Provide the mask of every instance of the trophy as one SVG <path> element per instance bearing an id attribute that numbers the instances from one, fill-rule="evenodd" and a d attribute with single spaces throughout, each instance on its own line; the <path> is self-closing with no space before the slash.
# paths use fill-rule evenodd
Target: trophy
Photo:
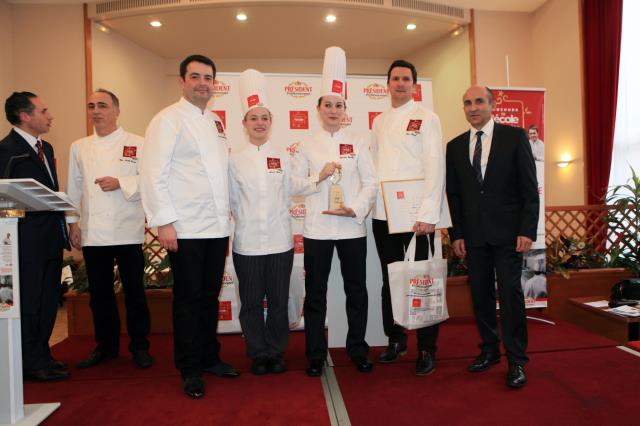
<path id="1" fill-rule="evenodd" d="M 337 168 L 329 179 L 332 184 L 329 189 L 329 210 L 338 210 L 344 202 L 344 195 L 342 187 L 338 183 L 341 179 L 342 173 L 341 169 Z"/>

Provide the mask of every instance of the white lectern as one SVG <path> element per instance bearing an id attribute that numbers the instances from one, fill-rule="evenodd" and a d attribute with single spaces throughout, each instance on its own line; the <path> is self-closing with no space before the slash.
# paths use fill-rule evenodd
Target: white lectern
<path id="1" fill-rule="evenodd" d="M 23 386 L 20 322 L 18 240 L 18 219 L 24 217 L 25 211 L 62 211 L 75 210 L 74 206 L 66 200 L 64 194 L 56 193 L 33 179 L 0 179 L 0 424 L 23 425 L 37 425 L 59 407 L 61 403 L 34 404 L 23 405 Z"/>

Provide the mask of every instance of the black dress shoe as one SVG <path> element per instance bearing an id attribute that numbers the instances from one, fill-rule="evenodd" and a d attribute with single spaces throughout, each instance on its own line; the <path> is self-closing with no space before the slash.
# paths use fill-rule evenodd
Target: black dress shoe
<path id="1" fill-rule="evenodd" d="M 317 377 L 321 376 L 323 371 L 324 365 L 324 360 L 310 360 L 306 369 L 306 374 L 311 377 Z"/>
<path id="2" fill-rule="evenodd" d="M 234 378 L 239 377 L 240 373 L 230 365 L 223 362 L 219 362 L 213 366 L 202 369 L 206 372 L 213 374 L 219 377 L 230 378 Z"/>
<path id="3" fill-rule="evenodd" d="M 415 374 L 421 376 L 425 376 L 431 374 L 435 369 L 435 360 L 433 356 L 427 351 L 421 350 L 423 351 L 419 351 L 418 357 L 416 361 Z"/>
<path id="4" fill-rule="evenodd" d="M 187 378 L 183 378 L 183 389 L 185 394 L 190 397 L 196 399 L 202 398 L 205 393 L 205 387 L 202 378 L 198 377 L 189 377 Z"/>
<path id="5" fill-rule="evenodd" d="M 67 363 L 58 360 L 52 359 L 51 359 L 48 365 L 49 370 L 50 369 L 59 370 L 66 370 L 68 367 Z"/>
<path id="6" fill-rule="evenodd" d="M 136 366 L 140 368 L 148 368 L 152 366 L 154 361 L 153 357 L 149 353 L 147 350 L 136 350 L 132 354 L 133 361 Z"/>
<path id="7" fill-rule="evenodd" d="M 265 375 L 269 373 L 268 359 L 263 357 L 261 357 L 253 359 L 251 368 L 251 372 L 255 375 Z"/>
<path id="8" fill-rule="evenodd" d="M 357 356 L 352 358 L 352 361 L 356 367 L 359 372 L 363 373 L 367 373 L 371 372 L 373 368 L 373 364 L 367 356 Z"/>
<path id="9" fill-rule="evenodd" d="M 405 355 L 407 349 L 406 344 L 396 343 L 389 343 L 386 349 L 379 355 L 378 362 L 381 363 L 391 363 L 396 361 L 401 355 Z"/>
<path id="10" fill-rule="evenodd" d="M 269 371 L 274 374 L 279 374 L 283 373 L 287 371 L 287 367 L 282 357 L 278 356 L 273 358 L 269 360 Z"/>
<path id="11" fill-rule="evenodd" d="M 481 372 L 486 370 L 490 368 L 491 366 L 500 362 L 500 353 L 481 352 L 479 356 L 475 358 L 473 362 L 469 365 L 468 370 L 470 372 Z"/>
<path id="12" fill-rule="evenodd" d="M 68 379 L 70 376 L 69 372 L 48 368 L 43 368 L 45 369 L 29 370 L 24 371 L 24 378 L 27 379 L 43 382 L 62 380 Z"/>
<path id="13" fill-rule="evenodd" d="M 527 380 L 523 365 L 511 364 L 510 363 L 506 381 L 507 386 L 514 388 L 520 388 L 524 386 L 527 382 Z"/>
<path id="14" fill-rule="evenodd" d="M 82 360 L 76 364 L 76 368 L 87 368 L 92 367 L 108 360 L 114 359 L 118 356 L 114 354 L 108 354 L 98 350 L 96 350 L 86 359 Z"/>

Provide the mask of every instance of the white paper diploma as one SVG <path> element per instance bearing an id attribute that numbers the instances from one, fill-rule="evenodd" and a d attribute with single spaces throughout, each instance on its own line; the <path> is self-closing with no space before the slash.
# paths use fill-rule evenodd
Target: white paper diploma
<path id="1" fill-rule="evenodd" d="M 418 218 L 418 214 L 423 203 L 425 186 L 424 179 L 413 179 L 409 180 L 387 181 L 381 182 L 382 193 L 389 231 L 390 234 L 409 232 L 413 232 L 413 227 Z M 451 222 L 446 195 L 443 194 L 443 200 L 440 212 L 440 220 L 436 225 L 436 229 L 447 228 L 451 226 Z"/>

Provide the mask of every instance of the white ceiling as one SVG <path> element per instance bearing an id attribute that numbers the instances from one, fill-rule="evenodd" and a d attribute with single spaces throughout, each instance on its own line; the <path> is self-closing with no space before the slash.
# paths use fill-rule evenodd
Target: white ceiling
<path id="1" fill-rule="evenodd" d="M 430 0 L 430 1 L 457 7 L 468 8 L 479 10 L 511 11 L 512 12 L 532 12 L 546 2 L 546 0 Z M 97 3 L 105 0 L 8 0 L 9 3 L 20 4 L 70 4 Z"/>
<path id="2" fill-rule="evenodd" d="M 313 5 L 303 1 L 299 4 L 270 2 L 262 5 L 253 1 L 242 7 L 242 1 L 228 5 L 204 5 L 178 10 L 118 17 L 104 20 L 102 24 L 137 44 L 164 58 L 179 58 L 196 51 L 212 57 L 231 59 L 253 58 L 257 59 L 282 58 L 308 59 L 321 57 L 327 46 L 340 45 L 351 59 L 390 59 L 410 55 L 435 40 L 452 32 L 458 25 L 455 19 L 430 18 L 423 14 L 414 14 L 396 10 L 392 13 L 374 8 L 359 8 L 352 3 L 338 6 Z M 508 11 L 532 12 L 547 0 L 430 0 L 430 1 L 464 8 L 493 9 Z M 8 0 L 15 4 L 63 4 L 82 3 L 88 0 Z M 337 21 L 331 25 L 323 21 L 323 17 L 330 12 L 337 16 Z M 240 10 L 249 16 L 246 22 L 239 22 L 234 18 Z M 148 23 L 154 19 L 160 20 L 164 25 L 160 28 L 151 28 Z M 410 22 L 418 25 L 415 31 L 407 31 L 405 27 Z"/>

